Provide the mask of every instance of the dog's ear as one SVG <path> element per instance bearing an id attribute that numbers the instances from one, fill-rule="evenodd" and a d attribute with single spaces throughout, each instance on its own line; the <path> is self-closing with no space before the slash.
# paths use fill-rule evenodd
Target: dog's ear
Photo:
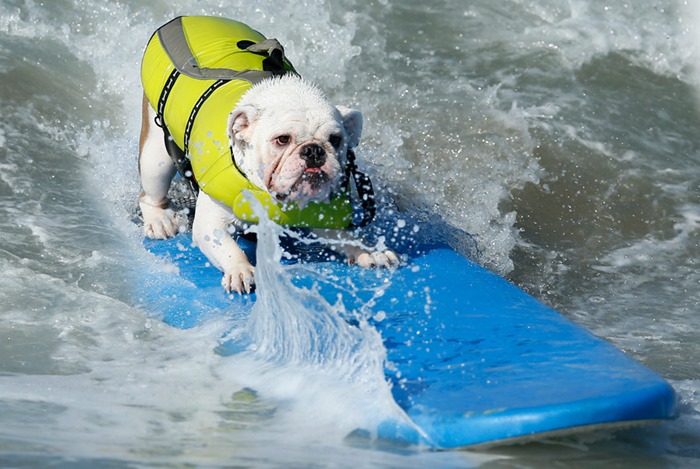
<path id="1" fill-rule="evenodd" d="M 258 112 L 254 106 L 248 105 L 244 105 L 234 109 L 229 116 L 227 129 L 229 137 L 234 145 L 241 141 L 249 142 L 253 124 L 257 116 Z"/>
<path id="2" fill-rule="evenodd" d="M 348 139 L 348 148 L 353 148 L 358 145 L 361 137 L 363 121 L 362 114 L 360 111 L 342 106 L 336 106 L 343 119 L 344 126 Z"/>

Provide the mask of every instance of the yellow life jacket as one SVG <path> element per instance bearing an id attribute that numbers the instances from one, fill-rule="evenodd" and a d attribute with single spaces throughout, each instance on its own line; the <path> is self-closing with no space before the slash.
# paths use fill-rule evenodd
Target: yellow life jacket
<path id="1" fill-rule="evenodd" d="M 261 203 L 270 219 L 281 225 L 296 227 L 342 229 L 351 225 L 353 216 L 349 185 L 345 183 L 345 190 L 326 203 L 309 202 L 303 209 L 292 203 L 279 203 L 266 192 L 252 184 L 235 164 L 231 150 L 227 130 L 227 117 L 244 93 L 262 79 L 287 73 L 295 73 L 293 66 L 284 57 L 282 48 L 276 40 L 266 38 L 243 23 L 219 17 L 190 16 L 177 18 L 158 29 L 151 38 L 144 54 L 141 73 L 145 95 L 157 114 L 157 122 L 166 132 L 166 146 L 180 154 L 180 160 L 190 159 L 192 175 L 200 189 L 212 197 L 230 206 L 239 219 L 252 222 L 258 221 L 251 204 L 251 195 Z M 349 160 L 348 168 L 357 182 L 354 162 Z"/>

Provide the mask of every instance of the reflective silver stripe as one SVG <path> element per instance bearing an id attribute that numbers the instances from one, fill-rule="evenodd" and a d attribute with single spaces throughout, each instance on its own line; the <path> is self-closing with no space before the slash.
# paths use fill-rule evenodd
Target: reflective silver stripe
<path id="1" fill-rule="evenodd" d="M 178 17 L 161 27 L 158 31 L 158 37 L 163 48 L 177 70 L 181 73 L 194 79 L 217 80 L 227 80 L 240 79 L 255 83 L 272 76 L 272 72 L 260 70 L 244 70 L 240 71 L 218 68 L 200 68 L 198 63 L 187 42 L 182 23 L 182 17 Z M 275 39 L 263 41 L 259 44 L 265 44 L 267 51 L 276 48 L 269 43 L 275 41 L 282 51 L 282 47 Z M 251 52 L 255 51 L 255 43 L 251 48 Z"/>

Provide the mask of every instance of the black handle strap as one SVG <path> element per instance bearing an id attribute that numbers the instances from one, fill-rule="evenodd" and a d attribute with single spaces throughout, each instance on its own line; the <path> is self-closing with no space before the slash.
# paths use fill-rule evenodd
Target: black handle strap
<path id="1" fill-rule="evenodd" d="M 266 55 L 267 57 L 263 60 L 262 65 L 264 71 L 272 73 L 274 75 L 283 75 L 289 71 L 285 69 L 284 63 L 285 61 L 284 49 L 277 39 L 272 38 L 256 43 L 252 44 L 244 49 L 253 53 Z"/>

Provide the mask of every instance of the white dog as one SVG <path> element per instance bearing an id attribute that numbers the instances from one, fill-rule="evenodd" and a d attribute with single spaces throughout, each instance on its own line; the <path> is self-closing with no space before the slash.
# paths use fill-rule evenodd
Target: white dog
<path id="1" fill-rule="evenodd" d="M 293 203 L 302 208 L 312 202 L 324 203 L 341 190 L 348 151 L 359 143 L 362 127 L 362 117 L 359 111 L 331 105 L 319 90 L 293 73 L 280 77 L 266 78 L 245 93 L 230 114 L 226 125 L 235 164 L 248 180 L 280 202 Z M 164 130 L 153 124 L 156 112 L 144 98 L 139 160 L 140 176 L 143 190 L 139 198 L 146 236 L 159 239 L 175 236 L 180 230 L 173 211 L 169 209 L 168 190 L 176 171 L 175 163 L 166 150 Z M 227 292 L 249 293 L 254 285 L 255 268 L 230 234 L 230 229 L 239 229 L 242 225 L 229 206 L 200 190 L 198 195 L 192 233 L 194 242 L 214 265 L 223 271 L 222 285 Z M 327 229 L 313 229 L 320 239 L 331 239 L 330 247 L 345 256 L 349 262 L 365 267 L 389 267 L 398 265 L 399 260 L 392 250 L 373 251 L 352 240 L 345 232 Z"/>

